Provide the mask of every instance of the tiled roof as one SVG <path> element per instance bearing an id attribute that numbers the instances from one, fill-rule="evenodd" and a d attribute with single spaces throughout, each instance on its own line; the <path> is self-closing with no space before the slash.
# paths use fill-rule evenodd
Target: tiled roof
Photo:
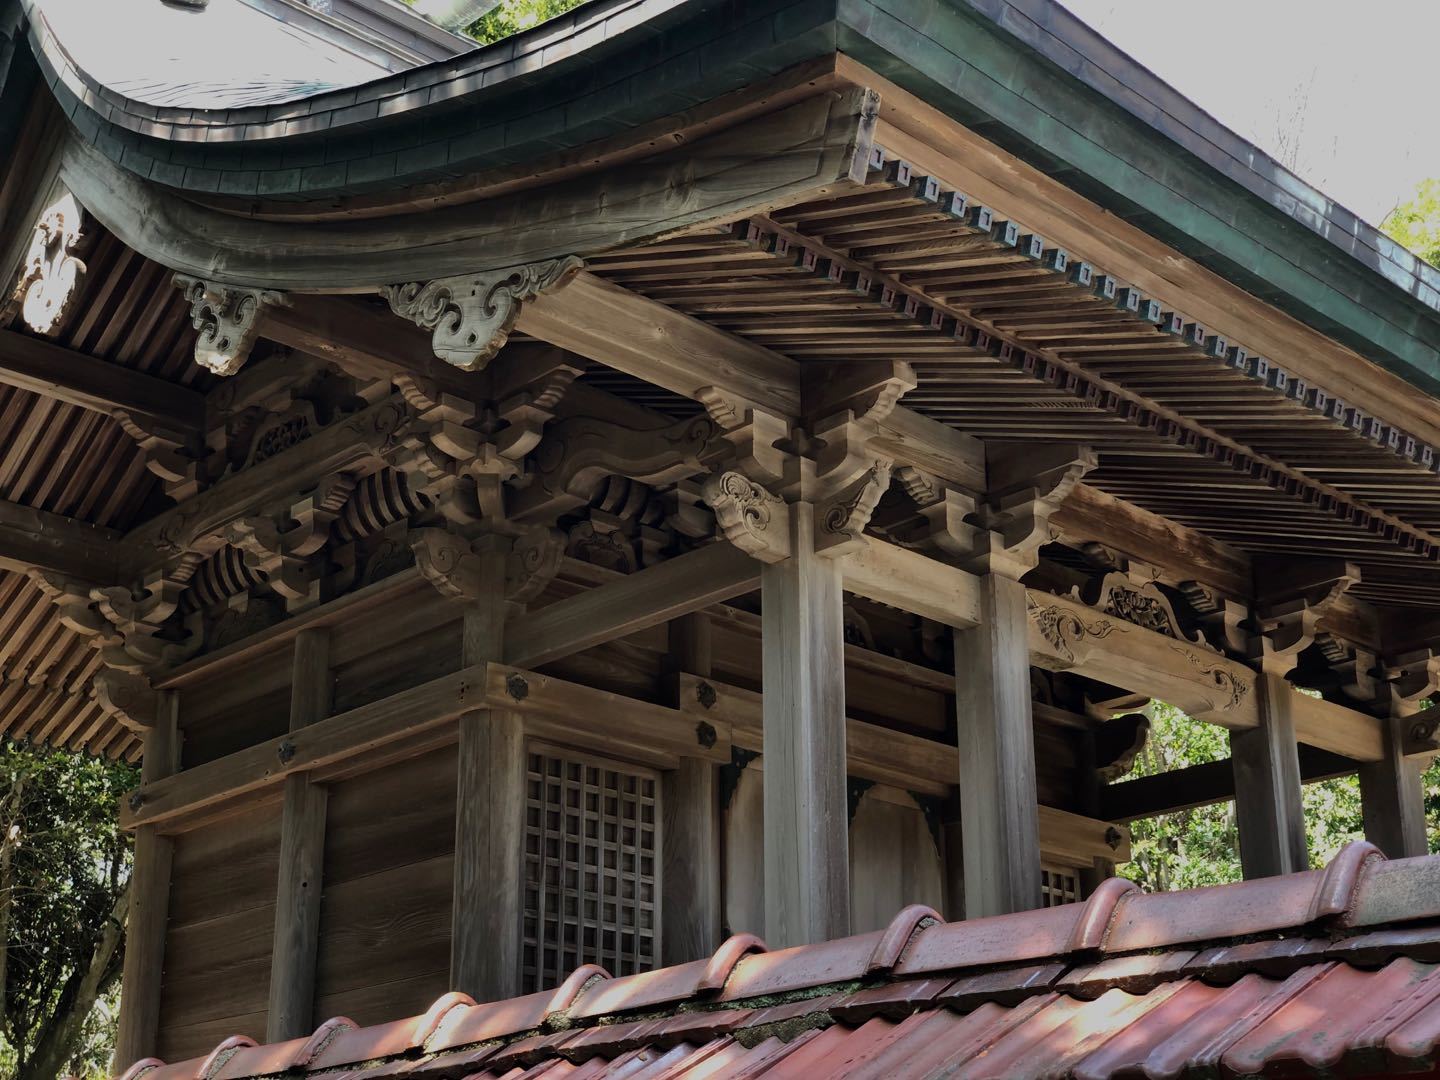
<path id="1" fill-rule="evenodd" d="M 1084 903 L 946 925 L 926 907 L 905 908 L 885 930 L 771 953 L 751 934 L 731 938 L 709 959 L 618 979 L 587 965 L 555 990 L 478 1006 L 463 994 L 447 994 L 423 1016 L 370 1027 L 332 1018 L 307 1038 L 262 1047 L 236 1035 L 203 1058 L 167 1065 L 152 1059 L 131 1066 L 124 1080 L 243 1080 L 255 1077 L 320 1075 L 343 1080 L 690 1080 L 750 1077 L 861 1077 L 1116 1078 L 1370 1075 L 1440 1071 L 1440 856 L 1389 862 L 1364 843 L 1348 846 L 1325 870 L 1170 894 L 1145 895 L 1123 880 L 1108 881 Z"/>

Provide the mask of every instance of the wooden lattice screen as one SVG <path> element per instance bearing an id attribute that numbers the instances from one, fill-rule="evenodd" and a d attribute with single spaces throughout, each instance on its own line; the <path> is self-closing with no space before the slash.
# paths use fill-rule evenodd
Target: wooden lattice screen
<path id="1" fill-rule="evenodd" d="M 1041 863 L 1041 907 L 1057 906 L 1078 901 L 1082 898 L 1080 874 L 1076 868 L 1049 863 Z"/>
<path id="2" fill-rule="evenodd" d="M 659 838 L 658 776 L 647 770 L 548 748 L 534 748 L 528 753 L 522 978 L 525 993 L 556 986 L 573 970 L 584 963 L 599 963 L 616 976 L 654 968 L 659 950 Z"/>

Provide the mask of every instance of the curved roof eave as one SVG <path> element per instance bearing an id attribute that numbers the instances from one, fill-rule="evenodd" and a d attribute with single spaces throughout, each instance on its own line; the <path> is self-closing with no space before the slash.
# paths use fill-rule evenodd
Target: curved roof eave
<path id="1" fill-rule="evenodd" d="M 137 178 L 244 215 L 290 204 L 294 212 L 453 179 L 500 166 L 519 167 L 688 109 L 809 60 L 841 51 L 1190 257 L 1434 394 L 1440 385 L 1440 273 L 1279 166 L 1049 0 L 763 0 L 714 7 L 699 0 L 592 0 L 560 18 L 492 46 L 355 87 L 247 109 L 174 110 L 142 105 L 96 83 L 75 67 L 40 16 L 32 21 L 31 40 L 46 78 L 83 139 Z"/>

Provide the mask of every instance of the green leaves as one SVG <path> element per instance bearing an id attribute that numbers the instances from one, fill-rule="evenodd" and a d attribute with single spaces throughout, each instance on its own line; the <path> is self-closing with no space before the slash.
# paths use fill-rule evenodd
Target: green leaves
<path id="1" fill-rule="evenodd" d="M 579 5 L 583 0 L 503 0 L 500 4 L 466 28 L 467 35 L 484 44 L 489 44 L 530 28 L 566 12 Z"/>
<path id="2" fill-rule="evenodd" d="M 1440 266 L 1440 179 L 1429 179 L 1420 183 L 1413 198 L 1396 206 L 1381 224 L 1380 230 L 1432 265 Z"/>

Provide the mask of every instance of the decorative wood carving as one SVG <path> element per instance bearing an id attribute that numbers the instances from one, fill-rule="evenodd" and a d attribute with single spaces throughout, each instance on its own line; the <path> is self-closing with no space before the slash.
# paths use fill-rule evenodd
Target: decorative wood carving
<path id="1" fill-rule="evenodd" d="M 154 726 L 157 719 L 158 695 L 145 675 L 113 670 L 101 670 L 92 680 L 92 696 L 106 714 L 114 717 L 130 731 L 139 734 Z"/>
<path id="2" fill-rule="evenodd" d="M 695 396 L 706 407 L 707 413 L 733 448 L 733 467 L 762 484 L 772 484 L 779 481 L 784 473 L 787 454 L 775 444 L 789 441 L 791 426 L 788 420 L 759 408 L 752 403 L 713 387 L 702 387 Z"/>
<path id="3" fill-rule="evenodd" d="M 1183 628 L 1169 599 L 1154 581 L 1137 581 L 1134 573 L 1116 571 L 1095 577 L 1073 590 L 1073 595 L 1087 605 L 1103 613 L 1167 636 L 1202 645 L 1207 644 L 1200 635 L 1189 635 Z"/>
<path id="4" fill-rule="evenodd" d="M 72 195 L 67 192 L 43 213 L 35 228 L 30 246 L 15 293 L 25 323 L 37 333 L 52 334 L 58 330 L 71 305 L 86 269 L 85 265 L 74 253 L 83 236 L 84 211 Z"/>
<path id="5" fill-rule="evenodd" d="M 816 552 L 829 557 L 839 557 L 865 545 L 864 530 L 881 498 L 889 486 L 892 474 L 892 462 L 880 459 L 845 491 L 817 509 Z"/>
<path id="6" fill-rule="evenodd" d="M 1137 757 L 1147 743 L 1151 725 L 1148 717 L 1140 713 L 1127 713 L 1104 723 L 1094 732 L 1097 777 L 1104 783 L 1112 782 L 1130 771 Z"/>
<path id="7" fill-rule="evenodd" d="M 178 275 L 173 279 L 190 304 L 192 324 L 199 333 L 195 347 L 194 357 L 197 364 L 219 375 L 228 376 L 237 373 L 248 359 L 258 331 L 258 319 L 265 306 L 289 303 L 285 294 L 269 290 L 213 285 L 199 279 Z"/>
<path id="8" fill-rule="evenodd" d="M 446 597 L 455 600 L 469 602 L 481 599 L 485 594 L 482 559 L 472 552 L 472 541 L 444 528 L 422 528 L 411 532 L 411 545 L 415 555 L 417 567 L 426 580 Z"/>
<path id="9" fill-rule="evenodd" d="M 1336 559 L 1315 559 L 1295 558 L 1280 560 L 1257 558 L 1255 567 L 1257 591 L 1255 618 L 1259 631 L 1251 646 L 1251 657 L 1261 670 L 1277 675 L 1288 675 L 1294 668 L 1300 653 L 1314 643 L 1320 621 L 1339 597 L 1360 580 L 1360 570 L 1355 564 Z"/>
<path id="10" fill-rule="evenodd" d="M 540 596 L 557 574 L 565 556 L 565 536 L 557 530 L 537 525 L 520 534 L 514 541 L 506 560 L 505 597 L 509 603 L 524 606 Z"/>
<path id="11" fill-rule="evenodd" d="M 583 261 L 573 256 L 476 274 L 387 286 L 380 290 L 394 312 L 431 331 L 434 350 L 439 358 L 467 372 L 483 368 L 505 344 L 524 301 L 566 285 L 583 267 Z"/>
<path id="12" fill-rule="evenodd" d="M 722 453 L 715 424 L 707 418 L 684 419 L 662 428 L 639 429 L 596 417 L 575 416 L 553 423 L 532 458 L 533 482 L 516 500 L 512 518 L 550 519 L 593 501 L 608 477 L 617 475 L 651 485 L 670 484 L 704 471 L 708 460 Z"/>
<path id="13" fill-rule="evenodd" d="M 790 524 L 790 508 L 784 501 L 738 471 L 730 471 L 710 476 L 702 487 L 703 498 L 715 513 L 717 527 L 725 539 L 752 556 L 764 562 L 780 562 L 791 555 Z"/>
<path id="14" fill-rule="evenodd" d="M 1027 595 L 1027 614 L 1045 640 L 1066 661 L 1077 662 L 1077 650 L 1083 652 L 1084 643 L 1089 639 L 1102 640 L 1116 631 L 1116 624 L 1105 618 L 1087 619 L 1068 607 L 1038 602 L 1033 596 Z"/>
<path id="15" fill-rule="evenodd" d="M 1225 701 L 1220 708 L 1233 708 L 1239 705 L 1249 692 L 1251 686 L 1241 679 L 1229 665 L 1221 663 L 1210 663 L 1195 654 L 1191 649 L 1178 645 L 1170 646 L 1178 653 L 1193 667 L 1200 671 L 1206 680 L 1223 693 Z"/>

